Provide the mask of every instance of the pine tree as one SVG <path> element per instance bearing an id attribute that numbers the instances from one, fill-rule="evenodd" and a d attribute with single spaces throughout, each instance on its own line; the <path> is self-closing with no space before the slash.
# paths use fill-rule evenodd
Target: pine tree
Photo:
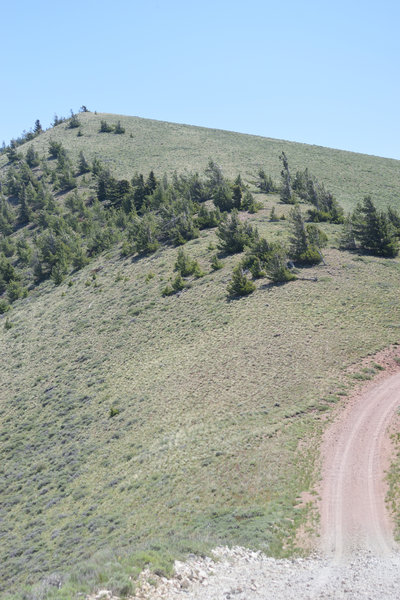
<path id="1" fill-rule="evenodd" d="M 219 225 L 218 228 L 217 235 L 220 240 L 219 249 L 228 254 L 234 254 L 243 251 L 246 245 L 250 246 L 250 245 L 259 238 L 257 229 L 252 227 L 249 223 L 242 223 L 238 217 L 238 213 L 235 209 L 228 220 L 226 217 Z"/>
<path id="2" fill-rule="evenodd" d="M 319 264 L 323 259 L 322 255 L 315 243 L 315 238 L 311 241 L 305 225 L 304 220 L 298 205 L 296 205 L 291 211 L 289 216 L 291 224 L 290 251 L 290 256 L 297 262 L 304 265 L 312 265 Z M 319 237 L 318 232 L 312 229 L 312 237 Z"/>
<path id="3" fill-rule="evenodd" d="M 289 239 L 290 243 L 290 255 L 296 258 L 306 251 L 308 247 L 308 243 L 306 229 L 303 217 L 300 209 L 297 204 L 290 212 L 289 217 L 291 225 L 291 235 Z"/>
<path id="4" fill-rule="evenodd" d="M 33 129 L 35 135 L 38 135 L 43 132 L 42 126 L 39 119 L 38 118 L 35 122 L 34 129 L 34 131 Z"/>
<path id="5" fill-rule="evenodd" d="M 378 212 L 371 198 L 372 197 L 366 196 L 361 204 L 359 202 L 352 216 L 352 221 L 355 237 L 360 243 L 361 248 L 378 256 L 393 257 L 397 255 L 399 250 L 397 241 L 393 227 L 385 213 Z"/>
<path id="6" fill-rule="evenodd" d="M 339 236 L 339 248 L 345 250 L 356 250 L 356 244 L 353 225 L 352 220 L 349 215 L 345 220 L 343 225 L 342 230 Z"/>
<path id="7" fill-rule="evenodd" d="M 34 168 L 40 164 L 39 154 L 35 151 L 33 146 L 31 145 L 28 149 L 25 157 L 26 161 L 30 168 Z"/>
<path id="8" fill-rule="evenodd" d="M 285 153 L 283 151 L 279 157 L 282 163 L 283 167 L 281 171 L 281 182 L 280 197 L 282 202 L 288 204 L 294 204 L 295 203 L 291 182 L 291 178 L 288 161 Z"/>
<path id="9" fill-rule="evenodd" d="M 118 121 L 114 128 L 114 133 L 117 134 L 124 134 L 125 132 L 125 128 L 123 127 L 122 126 L 120 121 Z"/>
<path id="10" fill-rule="evenodd" d="M 288 268 L 287 263 L 287 255 L 285 251 L 282 246 L 276 245 L 270 255 L 266 263 L 265 269 L 268 276 L 271 281 L 275 283 L 282 283 L 294 280 L 296 279 L 296 275 Z"/>
<path id="11" fill-rule="evenodd" d="M 78 174 L 82 174 L 86 173 L 90 171 L 90 166 L 83 153 L 83 151 L 80 151 L 79 155 L 78 166 Z"/>
<path id="12" fill-rule="evenodd" d="M 254 282 L 248 279 L 248 278 L 243 271 L 242 267 L 239 263 L 233 270 L 232 278 L 230 282 L 227 287 L 228 295 L 231 298 L 239 297 L 248 295 L 252 293 L 256 288 Z"/>

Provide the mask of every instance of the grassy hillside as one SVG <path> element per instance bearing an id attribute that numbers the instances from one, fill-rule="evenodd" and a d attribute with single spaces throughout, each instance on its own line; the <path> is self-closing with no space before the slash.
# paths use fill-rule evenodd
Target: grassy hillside
<path id="1" fill-rule="evenodd" d="M 375 367 L 349 375 L 347 366 L 399 339 L 400 307 L 398 300 L 399 259 L 384 259 L 337 250 L 338 225 L 323 224 L 329 239 L 324 265 L 302 270 L 297 281 L 273 286 L 267 278 L 258 280 L 254 295 L 229 302 L 225 289 L 240 255 L 223 258 L 224 268 L 214 272 L 209 264 L 218 244 L 215 229 L 202 231 L 200 237 L 185 244 L 185 250 L 202 265 L 205 277 L 188 280 L 190 287 L 178 295 L 162 297 L 162 289 L 173 274 L 178 248 L 163 246 L 151 256 L 122 258 L 117 244 L 80 271 L 69 274 L 59 287 L 47 280 L 12 305 L 12 311 L 0 317 L 0 344 L 4 367 L 0 371 L 1 506 L 0 511 L 0 598 L 70 598 L 97 585 L 127 592 L 132 586 L 130 578 L 147 562 L 167 574 L 172 558 L 192 552 L 206 552 L 218 543 L 241 543 L 279 556 L 296 552 L 295 531 L 308 517 L 299 495 L 314 484 L 319 438 L 331 411 L 359 379 L 371 377 Z M 121 178 L 136 170 L 200 169 L 212 155 L 230 175 L 263 167 L 278 178 L 278 151 L 285 149 L 295 168 L 310 167 L 345 202 L 381 186 L 384 177 L 391 173 L 391 191 L 379 197 L 384 202 L 396 198 L 398 162 L 224 132 L 113 116 L 82 114 L 82 138 L 63 124 L 30 142 L 47 151 L 48 139 L 60 139 L 68 150 L 112 161 Z M 242 213 L 269 240 L 288 239 L 288 221 L 270 222 L 270 208 L 286 213 L 277 196 L 259 196 L 264 208 L 254 215 Z M 125 135 L 97 134 L 101 118 L 125 125 Z M 371 180 L 360 177 L 369 164 Z"/>
<path id="2" fill-rule="evenodd" d="M 67 129 L 64 122 L 23 146 L 25 152 L 31 143 L 43 154 L 47 154 L 50 139 L 61 142 L 76 161 L 81 149 L 89 160 L 96 156 L 106 163 L 117 177 L 131 177 L 135 171 L 148 173 L 153 168 L 160 177 L 165 172 L 169 174 L 176 170 L 203 171 L 210 157 L 219 163 L 227 176 L 232 177 L 241 172 L 243 177 L 254 176 L 260 167 L 278 181 L 281 166 L 277 157 L 283 150 L 287 155 L 293 172 L 307 167 L 333 191 L 347 211 L 367 194 L 372 196 L 377 205 L 400 205 L 400 161 L 353 153 L 321 147 L 230 132 L 124 116 L 104 114 L 82 113 L 80 117 L 82 137 L 77 137 L 77 129 Z M 119 119 L 126 132 L 122 135 L 99 133 L 101 120 L 114 125 Z M 0 167 L 6 163 L 6 157 L 0 157 Z"/>

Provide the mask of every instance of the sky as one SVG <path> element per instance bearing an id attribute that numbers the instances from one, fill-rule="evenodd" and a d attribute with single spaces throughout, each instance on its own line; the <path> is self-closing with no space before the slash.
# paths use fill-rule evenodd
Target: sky
<path id="1" fill-rule="evenodd" d="M 0 108 L 0 144 L 29 131 L 38 118 L 43 127 L 49 127 L 55 114 L 66 117 L 84 105 L 90 110 L 235 131 L 400 159 L 400 131 L 399 110 L 400 88 L 400 3 L 396 0 L 365 1 L 353 0 L 281 0 L 212 0 L 129 0 L 73 0 L 56 2 L 47 0 L 2 2 L 0 28 L 2 46 Z"/>

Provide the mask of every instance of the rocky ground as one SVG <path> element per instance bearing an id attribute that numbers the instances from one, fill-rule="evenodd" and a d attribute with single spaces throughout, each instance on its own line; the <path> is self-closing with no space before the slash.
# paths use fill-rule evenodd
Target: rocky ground
<path id="1" fill-rule="evenodd" d="M 198 559 L 194 557 L 185 563 L 176 562 L 176 576 L 170 580 L 159 578 L 144 572 L 140 581 L 140 588 L 134 597 L 135 600 L 304 600 L 398 600 L 400 596 L 400 552 L 394 552 L 387 556 L 378 557 L 368 553 L 356 555 L 340 562 L 315 556 L 310 558 L 277 560 L 256 552 L 237 547 L 231 549 L 224 547 L 213 550 L 213 558 Z M 109 592 L 102 590 L 89 600 L 118 600 Z M 149 583 L 150 579 L 157 579 L 156 586 Z"/>

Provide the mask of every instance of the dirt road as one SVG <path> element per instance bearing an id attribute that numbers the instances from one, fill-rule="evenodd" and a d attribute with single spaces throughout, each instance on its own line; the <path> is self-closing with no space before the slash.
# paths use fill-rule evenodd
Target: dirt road
<path id="1" fill-rule="evenodd" d="M 321 509 L 322 549 L 324 553 L 333 554 L 337 560 L 361 551 L 368 551 L 378 555 L 386 555 L 391 553 L 394 547 L 391 522 L 385 506 L 385 495 L 384 472 L 388 465 L 390 447 L 387 429 L 400 404 L 400 372 L 389 376 L 363 390 L 353 399 L 326 433 L 323 448 L 323 483 L 321 491 Z"/>

